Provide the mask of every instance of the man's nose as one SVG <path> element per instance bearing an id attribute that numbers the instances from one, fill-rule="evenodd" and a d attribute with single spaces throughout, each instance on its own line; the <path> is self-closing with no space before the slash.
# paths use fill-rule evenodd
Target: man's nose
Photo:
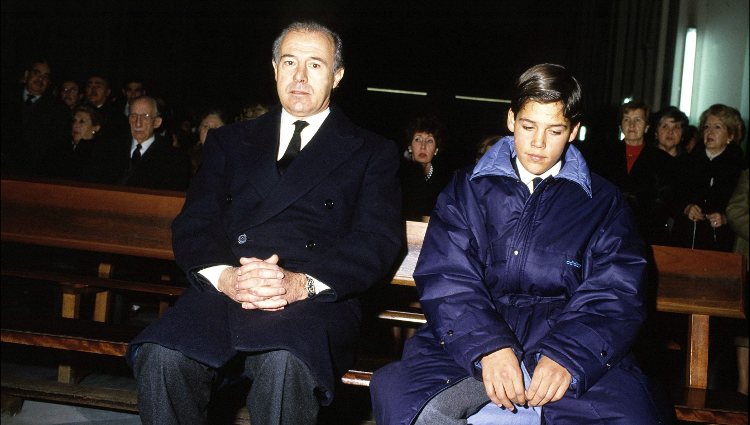
<path id="1" fill-rule="evenodd" d="M 545 133 L 546 132 L 538 130 L 534 132 L 534 133 L 531 140 L 531 146 L 537 148 L 543 148 L 546 146 Z"/>
<path id="2" fill-rule="evenodd" d="M 294 74 L 294 81 L 297 82 L 305 82 L 307 79 L 306 72 L 306 68 L 303 66 L 299 66 L 296 70 Z"/>

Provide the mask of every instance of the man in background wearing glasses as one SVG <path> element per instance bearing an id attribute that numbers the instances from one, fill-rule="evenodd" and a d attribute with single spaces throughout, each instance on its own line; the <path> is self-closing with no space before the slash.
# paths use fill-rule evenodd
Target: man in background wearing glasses
<path id="1" fill-rule="evenodd" d="M 130 137 L 113 139 L 108 147 L 103 160 L 97 161 L 102 182 L 127 186 L 184 191 L 188 186 L 191 170 L 189 157 L 171 146 L 168 140 L 159 136 L 155 132 L 162 124 L 158 102 L 153 97 L 143 96 L 131 100 L 130 112 L 127 118 L 130 129 Z"/>

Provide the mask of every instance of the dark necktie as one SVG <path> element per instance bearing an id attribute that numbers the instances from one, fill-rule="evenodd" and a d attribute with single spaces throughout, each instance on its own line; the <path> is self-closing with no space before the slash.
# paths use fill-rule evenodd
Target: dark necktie
<path id="1" fill-rule="evenodd" d="M 543 180 L 543 179 L 539 177 L 535 177 L 532 181 L 532 187 L 535 192 L 536 190 L 536 189 L 538 186 Z"/>
<path id="2" fill-rule="evenodd" d="M 29 107 L 34 103 L 33 101 L 35 97 L 34 95 L 30 94 L 28 94 L 26 100 L 25 99 L 25 104 L 28 108 Z"/>
<path id="3" fill-rule="evenodd" d="M 301 131 L 309 124 L 305 121 L 297 120 L 299 121 L 294 122 L 295 128 L 294 132 L 287 148 L 283 156 L 277 163 L 279 174 L 283 174 L 286 169 L 300 151 L 301 147 Z"/>
<path id="4" fill-rule="evenodd" d="M 138 143 L 131 157 L 131 163 L 135 164 L 136 163 L 140 160 L 141 156 L 141 150 L 142 146 Z"/>

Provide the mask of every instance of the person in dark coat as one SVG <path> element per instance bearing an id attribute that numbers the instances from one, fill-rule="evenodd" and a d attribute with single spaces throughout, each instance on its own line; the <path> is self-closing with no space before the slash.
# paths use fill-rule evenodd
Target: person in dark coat
<path id="1" fill-rule="evenodd" d="M 402 162 L 399 175 L 402 189 L 402 213 L 404 220 L 422 221 L 430 215 L 440 192 L 450 179 L 450 174 L 437 159 L 444 135 L 444 129 L 442 123 L 435 117 L 429 116 L 415 118 L 409 125 L 406 131 L 408 143 L 406 159 Z"/>
<path id="2" fill-rule="evenodd" d="M 145 424 L 206 424 L 212 387 L 229 378 L 241 376 L 252 380 L 247 403 L 252 424 L 315 424 L 320 405 L 330 404 L 337 381 L 352 365 L 361 316 L 359 296 L 389 275 L 401 246 L 402 227 L 396 144 L 354 125 L 339 108 L 330 105 L 330 94 L 344 75 L 341 41 L 337 34 L 317 23 L 307 22 L 289 25 L 274 42 L 273 59 L 277 90 L 282 106 L 256 119 L 209 130 L 203 153 L 203 163 L 190 186 L 183 209 L 172 225 L 175 259 L 193 284 L 167 312 L 132 341 L 126 354 L 137 378 L 140 416 Z"/>
<path id="3" fill-rule="evenodd" d="M 659 111 L 655 125 L 656 143 L 655 147 L 646 146 L 637 161 L 638 169 L 633 175 L 630 194 L 628 200 L 635 214 L 636 222 L 642 238 L 650 245 L 675 245 L 672 234 L 675 218 L 681 212 L 677 197 L 677 191 L 684 166 L 686 152 L 682 146 L 684 130 L 688 124 L 688 117 L 676 107 L 670 106 Z"/>
<path id="4" fill-rule="evenodd" d="M 67 142 L 70 134 L 70 110 L 52 93 L 51 86 L 52 70 L 48 60 L 42 58 L 32 60 L 24 71 L 22 79 L 22 87 L 13 87 L 3 91 L 4 97 L 2 119 L 2 172 L 7 174 L 44 176 L 50 174 L 49 161 L 51 151 L 54 147 Z"/>
<path id="5" fill-rule="evenodd" d="M 187 154 L 174 148 L 169 140 L 156 134 L 156 130 L 161 126 L 162 120 L 158 103 L 154 98 L 143 96 L 132 100 L 128 119 L 130 126 L 130 137 L 122 137 L 99 144 L 101 152 L 95 154 L 95 165 L 100 182 L 104 183 L 147 188 L 183 191 L 187 189 L 191 175 L 191 162 Z"/>
<path id="6" fill-rule="evenodd" d="M 542 64 L 530 68 L 520 76 L 506 123 L 515 136 L 501 139 L 471 168 L 458 173 L 441 194 L 429 224 L 414 276 L 427 322 L 405 345 L 402 359 L 375 372 L 370 387 L 377 424 L 464 424 L 468 423 L 517 424 L 665 424 L 672 409 L 655 394 L 629 351 L 645 316 L 643 297 L 645 250 L 625 200 L 615 186 L 590 171 L 580 152 L 572 144 L 580 125 L 581 93 L 577 81 L 561 65 Z"/>
<path id="7" fill-rule="evenodd" d="M 58 146 L 53 149 L 54 160 L 50 161 L 52 165 L 50 174 L 55 177 L 80 181 L 96 181 L 93 172 L 93 154 L 98 144 L 103 143 L 98 138 L 102 123 L 102 118 L 98 111 L 88 106 L 77 106 L 72 111 L 71 139 L 68 143 Z"/>
<path id="8" fill-rule="evenodd" d="M 739 143 L 744 138 L 744 124 L 738 111 L 731 107 L 715 103 L 700 115 L 699 136 L 704 142 L 704 147 L 693 150 L 687 158 L 685 168 L 686 175 L 681 188 L 682 214 L 678 214 L 675 226 L 675 235 L 681 246 L 702 249 L 732 252 L 734 235 L 728 224 L 725 211 L 741 172 L 747 165 Z"/>

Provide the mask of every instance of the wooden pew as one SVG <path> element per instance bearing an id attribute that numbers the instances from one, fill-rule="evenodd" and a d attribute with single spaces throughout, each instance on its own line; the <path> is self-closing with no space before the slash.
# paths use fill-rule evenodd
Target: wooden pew
<path id="1" fill-rule="evenodd" d="M 172 260 L 170 224 L 184 203 L 184 194 L 175 192 L 121 188 L 81 184 L 61 184 L 45 181 L 23 181 L 3 179 L 0 188 L 2 203 L 0 223 L 3 244 L 16 243 L 47 247 L 88 251 L 93 253 L 123 255 L 163 260 Z M 62 287 L 61 317 L 79 318 L 82 295 L 93 292 L 96 298 L 93 319 L 105 323 L 110 315 L 112 292 L 118 282 L 111 280 L 115 265 L 104 261 L 99 264 L 97 276 L 80 276 L 68 274 L 64 276 L 50 276 L 41 266 L 28 269 L 15 269 L 4 261 L 2 276 L 13 276 L 58 282 Z M 168 292 L 154 282 L 132 282 L 120 282 L 131 291 L 146 293 Z M 59 369 L 58 381 L 71 383 L 79 379 L 71 365 L 62 364 Z M 163 298 L 159 309 L 164 310 L 170 302 Z M 175 287 L 175 296 L 182 290 Z M 98 281 L 90 279 L 98 276 Z"/>
<path id="2" fill-rule="evenodd" d="M 108 187 L 2 180 L 2 241 L 169 260 L 173 259 L 169 225 L 184 201 L 184 195 L 170 192 L 120 189 Z M 733 254 L 653 246 L 658 276 L 657 310 L 689 315 L 690 323 L 684 398 L 676 402 L 676 413 L 681 420 L 696 420 L 718 423 L 747 423 L 747 410 L 711 409 L 711 393 L 706 391 L 707 381 L 709 316 L 745 318 L 746 277 L 742 257 Z M 102 263 L 99 267 L 99 276 L 82 276 L 34 270 L 20 270 L 3 266 L 3 275 L 52 281 L 73 288 L 63 302 L 63 316 L 69 318 L 79 318 L 76 305 L 80 303 L 80 288 L 92 288 L 99 296 L 94 318 L 99 321 L 106 321 L 110 290 L 133 290 L 169 298 L 179 295 L 182 289 L 161 282 L 133 283 L 111 279 L 112 264 Z M 428 224 L 417 222 L 406 222 L 407 255 L 392 279 L 392 285 L 415 286 L 412 274 Z M 364 361 L 343 376 L 342 383 L 359 386 L 368 386 L 372 373 L 379 364 Z M 424 316 L 418 311 L 387 310 L 380 313 L 380 318 L 415 324 L 425 323 Z M 44 346 L 33 332 L 21 337 L 3 324 L 3 342 L 24 343 L 19 340 L 26 337 L 30 344 Z M 73 325 L 68 330 L 54 335 L 79 338 Z M 58 348 L 76 351 L 72 344 L 56 342 Z M 48 333 L 47 340 L 52 342 L 55 338 Z"/>

